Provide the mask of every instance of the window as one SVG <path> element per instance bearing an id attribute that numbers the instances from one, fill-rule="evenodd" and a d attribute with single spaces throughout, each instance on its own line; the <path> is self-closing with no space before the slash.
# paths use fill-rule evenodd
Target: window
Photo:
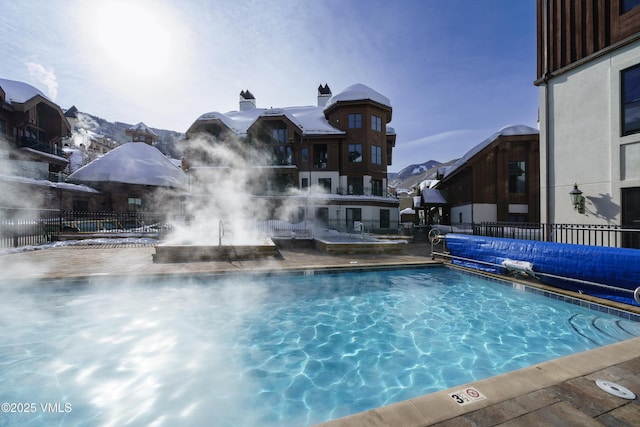
<path id="1" fill-rule="evenodd" d="M 316 222 L 317 224 L 326 226 L 327 224 L 328 226 L 329 217 L 328 208 L 324 207 L 320 207 L 322 208 L 316 208 L 315 216 Z"/>
<path id="2" fill-rule="evenodd" d="M 381 165 L 382 163 L 382 150 L 381 146 L 372 145 L 372 163 L 374 164 Z"/>
<path id="3" fill-rule="evenodd" d="M 381 124 L 382 122 L 380 117 L 373 115 L 371 117 L 371 128 L 372 130 L 380 132 L 382 128 Z"/>
<path id="4" fill-rule="evenodd" d="M 287 132 L 286 128 L 276 128 L 272 129 L 272 139 L 282 144 L 286 143 L 287 141 L 286 136 L 287 138 Z"/>
<path id="5" fill-rule="evenodd" d="M 6 135 L 7 129 L 6 121 L 1 119 L 0 120 L 0 135 Z"/>
<path id="6" fill-rule="evenodd" d="M 318 185 L 324 189 L 329 193 L 331 193 L 332 187 L 331 178 L 319 178 L 318 181 Z"/>
<path id="7" fill-rule="evenodd" d="M 621 72 L 621 98 L 622 106 L 621 110 L 622 132 L 623 136 L 640 132 L 640 65 L 636 65 Z"/>
<path id="8" fill-rule="evenodd" d="M 142 200 L 139 198 L 130 198 L 132 197 L 128 198 L 128 211 L 131 212 L 140 212 L 141 210 Z"/>
<path id="9" fill-rule="evenodd" d="M 362 177 L 357 178 L 353 178 L 349 177 L 347 182 L 348 188 L 348 194 L 351 195 L 363 195 L 363 182 Z"/>
<path id="10" fill-rule="evenodd" d="M 353 113 L 348 115 L 348 128 L 362 128 L 362 114 L 358 113 Z"/>
<path id="11" fill-rule="evenodd" d="M 640 229 L 640 187 L 634 187 L 630 188 L 621 188 L 621 196 L 622 226 L 626 229 Z M 628 248 L 640 248 L 640 232 L 636 231 L 630 231 L 628 232 L 623 232 L 622 241 L 623 241 L 622 246 Z"/>
<path id="12" fill-rule="evenodd" d="M 390 211 L 387 209 L 381 209 L 380 212 L 380 228 L 390 228 Z"/>
<path id="13" fill-rule="evenodd" d="M 509 193 L 526 193 L 527 186 L 526 177 L 526 161 L 509 161 Z"/>
<path id="14" fill-rule="evenodd" d="M 508 222 L 517 223 L 524 223 L 528 222 L 528 214 L 520 213 L 509 213 L 508 216 Z"/>
<path id="15" fill-rule="evenodd" d="M 348 152 L 349 150 L 348 156 L 349 162 L 354 163 L 358 163 L 362 162 L 362 144 L 349 144 L 348 147 Z"/>
<path id="16" fill-rule="evenodd" d="M 327 169 L 327 144 L 318 144 L 313 146 L 313 167 L 320 169 Z"/>
<path id="17" fill-rule="evenodd" d="M 356 229 L 356 222 L 361 222 L 362 220 L 361 208 L 346 208 L 346 225 L 347 229 L 352 230 Z"/>
<path id="18" fill-rule="evenodd" d="M 621 3 L 621 13 L 625 13 L 630 11 L 635 8 L 635 7 L 640 6 L 640 0 L 621 0 L 620 5 Z"/>
<path id="19" fill-rule="evenodd" d="M 291 147 L 287 145 L 281 145 L 274 148 L 274 154 L 276 158 L 273 164 L 276 165 L 289 165 L 289 166 L 294 164 L 293 160 L 293 156 Z"/>
<path id="20" fill-rule="evenodd" d="M 309 152 L 308 148 L 302 148 L 301 151 L 301 161 L 302 165 L 307 165 L 309 160 Z"/>
<path id="21" fill-rule="evenodd" d="M 381 196 L 383 195 L 382 186 L 382 180 L 371 179 L 372 189 L 372 195 L 375 196 Z"/>

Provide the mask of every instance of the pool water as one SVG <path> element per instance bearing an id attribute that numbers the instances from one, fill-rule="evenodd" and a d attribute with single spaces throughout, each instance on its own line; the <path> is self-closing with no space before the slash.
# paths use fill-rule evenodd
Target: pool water
<path id="1" fill-rule="evenodd" d="M 259 277 L 235 276 L 224 279 L 167 279 L 121 284 L 104 278 L 93 284 L 34 284 L 26 286 L 2 286 L 0 293 L 0 402 L 14 403 L 14 412 L 2 412 L 0 425 L 177 426 L 291 426 L 310 425 L 491 376 L 640 335 L 640 323 L 527 292 L 444 267 L 348 273 Z"/>

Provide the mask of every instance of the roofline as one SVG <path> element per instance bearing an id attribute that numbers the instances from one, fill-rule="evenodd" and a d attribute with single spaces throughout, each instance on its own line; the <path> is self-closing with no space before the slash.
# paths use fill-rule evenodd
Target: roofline
<path id="1" fill-rule="evenodd" d="M 495 148 L 495 146 L 502 142 L 502 138 L 521 138 L 536 135 L 540 135 L 536 133 L 531 133 L 529 134 L 501 135 L 497 137 L 490 143 L 464 162 L 459 165 L 452 173 L 451 175 L 447 175 L 448 172 L 446 170 L 445 174 L 438 184 L 438 185 L 449 180 L 450 179 L 466 169 L 470 162 L 472 160 L 479 156 L 487 150 Z M 456 164 L 454 163 L 450 167 Z"/>
<path id="2" fill-rule="evenodd" d="M 392 107 L 381 103 L 369 98 L 364 99 L 356 100 L 337 100 L 326 107 L 323 111 L 326 114 L 339 106 L 352 105 L 356 105 L 364 103 L 372 104 L 382 109 L 387 111 L 387 118 L 386 123 L 390 123 L 392 120 Z"/>

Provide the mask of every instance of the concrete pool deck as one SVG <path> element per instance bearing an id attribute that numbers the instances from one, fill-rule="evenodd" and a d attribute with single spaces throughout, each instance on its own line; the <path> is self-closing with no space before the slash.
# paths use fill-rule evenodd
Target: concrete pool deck
<path id="1" fill-rule="evenodd" d="M 385 426 L 393 427 L 452 426 L 640 426 L 640 398 L 628 400 L 606 393 L 594 381 L 600 379 L 619 384 L 640 396 L 640 337 L 629 340 L 467 384 L 320 424 L 324 427 Z M 403 246 L 399 254 L 358 254 L 337 256 L 310 249 L 281 249 L 278 256 L 266 259 L 200 262 L 180 264 L 153 264 L 152 257 L 155 250 L 152 245 L 125 244 L 68 246 L 0 255 L 0 264 L 3 279 L 47 278 L 72 278 L 76 277 L 193 274 L 272 270 L 287 270 L 421 265 L 432 264 L 428 244 L 410 243 Z M 466 390 L 471 402 L 461 405 L 450 395 Z"/>

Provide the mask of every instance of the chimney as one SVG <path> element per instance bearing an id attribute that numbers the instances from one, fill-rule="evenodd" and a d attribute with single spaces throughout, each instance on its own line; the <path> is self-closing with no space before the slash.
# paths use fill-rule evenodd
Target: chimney
<path id="1" fill-rule="evenodd" d="M 332 94 L 328 84 L 323 85 L 319 85 L 318 89 L 317 104 L 319 106 L 325 106 L 328 100 L 331 98 Z"/>
<path id="2" fill-rule="evenodd" d="M 256 107 L 256 102 L 255 98 L 252 93 L 248 90 L 244 91 L 245 90 L 241 91 L 240 96 L 239 107 L 240 111 L 245 111 Z"/>

